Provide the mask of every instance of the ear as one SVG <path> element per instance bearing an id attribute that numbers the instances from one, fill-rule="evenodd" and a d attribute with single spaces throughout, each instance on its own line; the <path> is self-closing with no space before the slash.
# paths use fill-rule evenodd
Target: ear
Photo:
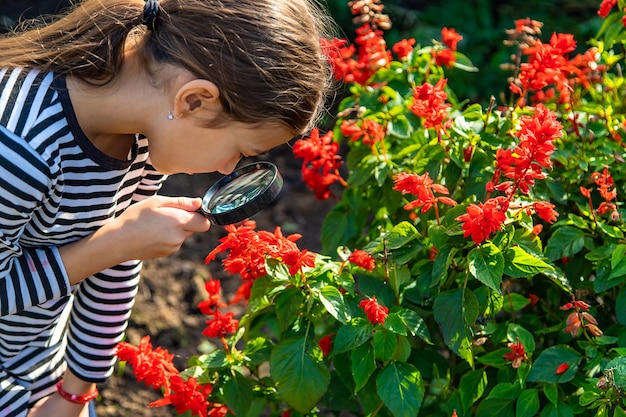
<path id="1" fill-rule="evenodd" d="M 219 89 L 215 84 L 207 80 L 201 79 L 195 79 L 182 85 L 175 94 L 173 110 L 174 114 L 178 116 L 190 115 L 195 113 L 198 114 L 202 112 L 215 112 L 221 110 L 221 105 L 219 101 Z"/>

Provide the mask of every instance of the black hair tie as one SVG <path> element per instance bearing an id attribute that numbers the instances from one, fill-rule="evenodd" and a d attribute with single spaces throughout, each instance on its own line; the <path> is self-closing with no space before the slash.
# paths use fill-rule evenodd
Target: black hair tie
<path id="1" fill-rule="evenodd" d="M 159 12 L 159 0 L 145 0 L 145 3 L 143 11 L 143 22 L 149 30 L 154 31 L 157 25 L 157 20 Z"/>

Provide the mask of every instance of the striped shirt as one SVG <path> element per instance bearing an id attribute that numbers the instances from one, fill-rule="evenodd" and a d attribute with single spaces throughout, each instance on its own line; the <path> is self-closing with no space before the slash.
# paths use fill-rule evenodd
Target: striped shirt
<path id="1" fill-rule="evenodd" d="M 147 140 L 138 136 L 127 160 L 114 159 L 98 150 L 80 129 L 63 78 L 34 70 L 0 69 L 0 417 L 23 417 L 37 400 L 51 393 L 67 366 L 84 381 L 102 383 L 112 372 L 115 348 L 123 335 L 137 289 L 141 265 L 139 261 L 127 262 L 89 277 L 77 285 L 71 286 L 59 254 L 59 247 L 87 236 L 121 213 L 133 202 L 155 195 L 164 179 L 149 163 Z"/>

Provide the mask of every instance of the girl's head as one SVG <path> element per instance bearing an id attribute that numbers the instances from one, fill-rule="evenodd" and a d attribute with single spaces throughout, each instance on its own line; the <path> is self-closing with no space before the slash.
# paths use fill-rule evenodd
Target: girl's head
<path id="1" fill-rule="evenodd" d="M 218 87 L 222 114 L 212 120 L 205 121 L 206 127 L 217 127 L 230 121 L 252 124 L 276 123 L 290 128 L 295 135 L 307 132 L 316 121 L 323 107 L 330 82 L 330 72 L 319 43 L 329 22 L 312 0 L 160 0 L 154 27 L 147 29 L 144 19 L 144 0 L 84 0 L 63 17 L 35 30 L 25 31 L 4 39 L 0 45 L 0 61 L 4 65 L 33 65 L 90 82 L 103 84 L 115 81 L 124 61 L 124 48 L 130 38 L 134 41 L 151 83 L 166 91 L 171 73 L 162 69 L 171 66 L 182 68 L 200 79 L 209 80 Z"/>

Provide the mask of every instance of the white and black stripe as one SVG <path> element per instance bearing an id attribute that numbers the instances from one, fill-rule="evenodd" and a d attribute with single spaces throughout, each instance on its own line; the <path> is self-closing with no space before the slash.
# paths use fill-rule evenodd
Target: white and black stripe
<path id="1" fill-rule="evenodd" d="M 127 208 L 131 203 L 155 195 L 165 178 L 150 166 L 146 138 L 138 138 L 128 159 L 124 161 L 111 158 L 96 149 L 80 129 L 62 78 L 30 69 L 5 69 L 0 72 L 0 416 L 25 417 L 30 405 L 53 391 L 66 366 L 84 380 L 99 383 L 105 381 L 112 371 L 115 347 L 121 339 L 128 320 L 139 280 L 140 262 L 129 262 L 95 274 L 72 288 L 69 284 L 59 253 L 58 247 L 89 235 Z"/>

